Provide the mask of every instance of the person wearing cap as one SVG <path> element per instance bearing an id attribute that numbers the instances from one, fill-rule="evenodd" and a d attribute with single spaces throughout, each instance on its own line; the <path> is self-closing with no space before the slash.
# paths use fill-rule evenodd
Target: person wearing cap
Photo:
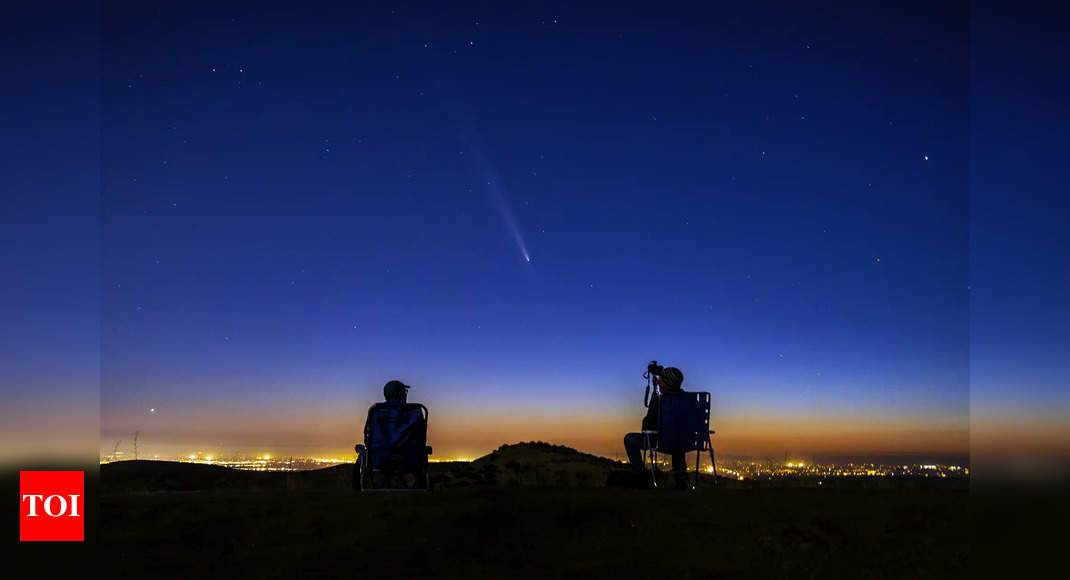
<path id="1" fill-rule="evenodd" d="M 630 466 L 633 473 L 640 474 L 644 469 L 642 454 L 645 445 L 643 433 L 633 432 L 627 434 L 624 438 L 624 443 Z M 682 392 L 683 374 L 677 367 L 666 367 L 652 377 L 661 392 L 665 393 Z M 642 421 L 642 431 L 656 431 L 658 427 L 658 421 L 660 409 L 660 395 L 656 390 L 649 403 L 647 412 Z M 675 481 L 678 489 L 686 489 L 687 485 L 686 470 L 686 458 L 684 452 L 673 452 L 671 458 Z M 655 434 L 651 438 L 651 445 L 656 446 L 657 442 Z"/>
<path id="2" fill-rule="evenodd" d="M 398 380 L 390 380 L 383 386 L 383 391 L 385 403 L 403 404 L 407 402 L 407 392 L 411 387 Z M 357 454 L 358 466 L 362 462 L 363 456 L 367 451 L 365 446 L 361 444 L 357 444 L 354 448 Z M 369 426 L 367 422 L 370 418 L 365 422 L 364 432 L 366 438 L 369 431 Z M 353 487 L 356 487 L 356 482 Z"/>
<path id="3" fill-rule="evenodd" d="M 407 400 L 407 393 L 410 388 L 411 387 L 397 380 L 391 380 L 384 385 L 384 398 L 386 402 L 396 402 L 405 403 Z"/>

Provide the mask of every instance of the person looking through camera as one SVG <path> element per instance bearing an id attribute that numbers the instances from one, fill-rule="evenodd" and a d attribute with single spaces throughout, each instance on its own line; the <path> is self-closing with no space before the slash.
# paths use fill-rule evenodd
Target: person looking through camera
<path id="1" fill-rule="evenodd" d="M 648 367 L 648 372 L 652 376 L 655 387 L 654 392 L 649 401 L 646 414 L 642 420 L 642 431 L 656 431 L 658 427 L 661 397 L 660 392 L 669 393 L 682 392 L 683 374 L 677 367 L 661 367 L 652 362 Z M 644 470 L 642 452 L 645 447 L 644 435 L 638 431 L 627 434 L 624 438 L 624 444 L 632 472 L 638 474 Z M 687 489 L 685 452 L 681 451 L 671 453 L 672 468 L 677 489 Z M 651 434 L 650 439 L 651 448 L 657 448 L 657 434 Z"/>

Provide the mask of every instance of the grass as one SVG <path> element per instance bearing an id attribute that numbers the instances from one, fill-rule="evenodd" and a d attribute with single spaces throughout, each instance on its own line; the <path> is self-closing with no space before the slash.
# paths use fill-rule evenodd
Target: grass
<path id="1" fill-rule="evenodd" d="M 964 575 L 969 542 L 966 491 L 946 488 L 893 490 L 777 489 L 702 489 L 695 491 L 480 486 L 438 490 L 430 493 L 361 494 L 337 487 L 142 492 L 105 489 L 100 501 L 101 537 L 109 564 L 120 577 L 250 577 L 275 578 L 414 577 L 436 576 L 486 578 L 569 577 L 604 578 L 660 577 L 697 578 L 789 577 L 849 577 L 890 578 Z"/>

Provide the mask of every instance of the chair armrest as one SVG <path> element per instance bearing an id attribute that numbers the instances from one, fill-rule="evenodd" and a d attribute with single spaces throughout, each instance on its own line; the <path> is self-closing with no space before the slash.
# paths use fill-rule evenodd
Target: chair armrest
<path id="1" fill-rule="evenodd" d="M 362 454 L 366 451 L 366 447 L 365 446 L 361 444 L 357 444 L 354 448 L 356 453 L 358 454 Z"/>
<path id="2" fill-rule="evenodd" d="M 427 455 L 431 455 L 432 453 L 432 446 L 427 446 L 425 447 Z"/>

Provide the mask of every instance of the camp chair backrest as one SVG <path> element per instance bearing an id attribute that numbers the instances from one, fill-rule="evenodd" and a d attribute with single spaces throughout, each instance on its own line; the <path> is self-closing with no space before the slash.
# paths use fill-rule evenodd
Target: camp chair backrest
<path id="1" fill-rule="evenodd" d="M 367 447 L 369 467 L 373 470 L 420 465 L 426 462 L 427 410 L 422 404 L 410 403 L 387 402 L 374 404 L 369 410 L 365 431 L 365 443 Z"/>
<path id="2" fill-rule="evenodd" d="M 677 392 L 675 393 L 662 393 L 661 398 L 657 445 L 659 452 L 670 453 L 676 451 L 707 450 L 709 443 L 710 394 L 706 392 Z"/>

